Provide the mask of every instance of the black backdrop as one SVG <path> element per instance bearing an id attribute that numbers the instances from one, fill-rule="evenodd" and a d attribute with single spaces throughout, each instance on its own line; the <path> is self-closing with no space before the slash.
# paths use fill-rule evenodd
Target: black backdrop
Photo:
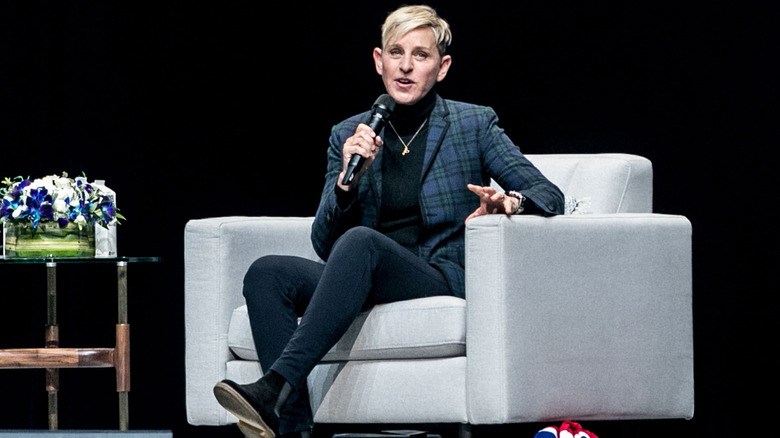
<path id="1" fill-rule="evenodd" d="M 368 108 L 382 89 L 370 58 L 384 17 L 398 2 L 167 2 L 2 2 L 0 14 L 0 177 L 21 175 L 36 177 L 64 171 L 106 181 L 118 194 L 118 203 L 127 220 L 119 229 L 120 254 L 163 256 L 162 265 L 131 265 L 129 277 L 132 350 L 131 428 L 173 430 L 176 436 L 231 436 L 235 431 L 187 426 L 184 412 L 183 227 L 189 219 L 221 215 L 313 215 L 320 192 L 329 127 L 346 117 Z M 655 212 L 686 215 L 694 225 L 695 419 L 585 424 L 602 436 L 729 436 L 767 421 L 777 362 L 771 353 L 778 332 L 773 300 L 778 281 L 768 256 L 779 242 L 771 225 L 778 211 L 771 153 L 777 145 L 777 10 L 762 5 L 680 2 L 519 2 L 429 1 L 454 26 L 453 67 L 439 89 L 442 96 L 495 107 L 505 129 L 525 153 L 635 153 L 652 159 L 655 175 Z M 70 268 L 61 272 L 60 324 L 64 346 L 111 346 L 114 321 L 112 270 Z M 0 346 L 4 348 L 42 345 L 45 318 L 42 268 L 1 267 L 0 278 Z M 114 428 L 117 422 L 112 370 L 64 370 L 61 379 L 61 428 Z M 46 401 L 41 370 L 0 370 L 0 428 L 46 428 Z M 515 430 L 515 436 L 532 436 L 538 425 Z M 562 318 L 576 324 L 576 308 Z"/>

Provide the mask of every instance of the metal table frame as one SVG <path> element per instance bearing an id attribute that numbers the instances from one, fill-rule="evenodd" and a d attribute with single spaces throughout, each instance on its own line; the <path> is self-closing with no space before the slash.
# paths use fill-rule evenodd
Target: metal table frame
<path id="1" fill-rule="evenodd" d="M 159 257 L 114 257 L 112 258 L 42 258 L 30 259 L 24 258 L 0 259 L 0 265 L 27 264 L 45 264 L 47 279 L 47 323 L 45 333 L 45 348 L 0 349 L 0 369 L 43 368 L 46 373 L 46 390 L 48 394 L 48 420 L 49 430 L 58 430 L 58 410 L 59 368 L 116 368 L 116 388 L 119 398 L 119 429 L 124 431 L 129 429 L 129 410 L 128 395 L 130 388 L 130 328 L 128 320 L 127 289 L 127 268 L 129 263 L 152 262 L 161 262 Z M 96 263 L 115 263 L 117 268 L 117 309 L 116 342 L 114 348 L 59 348 L 59 328 L 57 320 L 57 264 L 94 264 Z"/>

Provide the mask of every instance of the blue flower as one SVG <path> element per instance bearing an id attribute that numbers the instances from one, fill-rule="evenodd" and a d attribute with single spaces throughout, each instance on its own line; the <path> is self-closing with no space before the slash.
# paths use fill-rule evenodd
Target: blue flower
<path id="1" fill-rule="evenodd" d="M 108 222 L 117 215 L 116 214 L 115 208 L 113 203 L 109 198 L 104 198 L 99 205 L 100 210 L 102 213 L 103 219 Z"/>
<path id="2" fill-rule="evenodd" d="M 56 222 L 62 227 L 67 226 L 69 222 L 97 224 L 104 226 L 118 223 L 119 219 L 124 219 L 110 198 L 101 187 L 88 183 L 85 176 L 74 179 L 68 178 L 65 172 L 61 176 L 51 175 L 33 181 L 19 177 L 12 179 L 6 178 L 0 181 L 0 222 L 29 222 L 35 227 L 41 222 Z"/>
<path id="3" fill-rule="evenodd" d="M 54 219 L 54 211 L 52 207 L 52 198 L 47 189 L 45 188 L 38 189 L 32 189 L 25 202 L 27 209 L 24 213 L 32 219 L 33 226 L 36 227 L 40 220 L 51 221 Z"/>

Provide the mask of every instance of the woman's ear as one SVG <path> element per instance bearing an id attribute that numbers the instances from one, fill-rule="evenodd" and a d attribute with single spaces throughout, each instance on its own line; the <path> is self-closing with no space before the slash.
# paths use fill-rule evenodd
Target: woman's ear
<path id="1" fill-rule="evenodd" d="M 451 65 L 452 59 L 450 55 L 445 55 L 442 59 L 440 63 L 439 70 L 437 77 L 437 82 L 442 81 L 446 76 Z"/>
<path id="2" fill-rule="evenodd" d="M 375 66 L 376 72 L 380 75 L 382 75 L 383 69 L 382 55 L 382 51 L 379 47 L 373 49 L 373 55 Z"/>

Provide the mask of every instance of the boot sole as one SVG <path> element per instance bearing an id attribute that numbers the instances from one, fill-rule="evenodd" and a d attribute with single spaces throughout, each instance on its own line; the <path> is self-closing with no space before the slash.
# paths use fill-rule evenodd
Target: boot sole
<path id="1" fill-rule="evenodd" d="M 214 394 L 220 404 L 239 419 L 238 426 L 247 438 L 276 438 L 275 434 L 249 402 L 244 399 L 237 391 L 227 384 L 220 382 L 214 388 Z"/>
<path id="2" fill-rule="evenodd" d="M 240 420 L 237 425 L 240 431 L 244 434 L 245 438 L 273 438 L 273 433 L 271 432 L 265 433 L 261 430 L 254 427 Z"/>

